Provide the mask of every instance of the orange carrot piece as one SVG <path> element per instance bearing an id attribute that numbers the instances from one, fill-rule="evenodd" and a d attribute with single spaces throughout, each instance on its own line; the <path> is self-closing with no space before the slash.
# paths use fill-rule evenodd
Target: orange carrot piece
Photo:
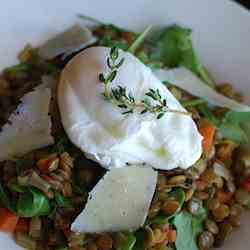
<path id="1" fill-rule="evenodd" d="M 0 231 L 5 232 L 14 232 L 19 219 L 19 217 L 7 209 L 5 208 L 0 208 Z"/>
<path id="2" fill-rule="evenodd" d="M 207 154 L 209 153 L 213 144 L 214 137 L 216 129 L 212 124 L 208 122 L 204 122 L 200 128 L 199 129 L 200 134 L 204 137 L 203 138 L 202 144 L 204 152 Z"/>
<path id="3" fill-rule="evenodd" d="M 177 242 L 176 241 L 176 230 L 170 229 L 167 234 L 168 242 L 171 243 Z"/>

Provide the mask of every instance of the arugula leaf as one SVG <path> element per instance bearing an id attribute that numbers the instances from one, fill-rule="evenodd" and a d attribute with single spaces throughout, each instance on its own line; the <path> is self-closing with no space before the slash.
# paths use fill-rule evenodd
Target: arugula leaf
<path id="1" fill-rule="evenodd" d="M 176 248 L 178 250 L 198 250 L 197 244 L 196 241 L 198 235 L 203 229 L 203 220 L 205 220 L 201 217 L 195 217 L 190 214 L 186 212 L 182 212 L 175 216 L 173 223 L 175 226 L 177 231 Z"/>
<path id="2" fill-rule="evenodd" d="M 30 187 L 23 193 L 21 193 L 17 202 L 17 214 L 23 217 L 27 217 L 42 216 L 48 215 L 50 213 L 51 207 L 48 198 L 43 194 L 35 188 L 31 187 Z"/>
<path id="3" fill-rule="evenodd" d="M 72 207 L 72 204 L 70 200 L 66 198 L 58 192 L 55 192 L 55 200 L 58 205 L 62 207 L 68 207 L 68 208 Z"/>
<path id="4" fill-rule="evenodd" d="M 228 111 L 225 115 L 223 119 L 221 124 L 220 129 L 224 137 L 228 138 L 238 143 L 245 143 L 248 141 L 248 137 L 245 132 L 244 129 L 244 125 L 245 125 L 250 122 L 250 112 L 242 112 L 232 111 Z"/>
<path id="5" fill-rule="evenodd" d="M 219 128 L 221 132 L 224 137 L 229 139 L 237 143 L 242 144 L 247 142 L 248 140 L 248 138 L 246 134 L 242 128 L 239 125 L 228 122 L 223 122 Z"/>
<path id="6" fill-rule="evenodd" d="M 232 111 L 228 111 L 226 114 L 224 119 L 228 122 L 230 122 L 234 124 L 240 125 L 244 125 L 244 123 L 249 123 L 250 121 L 250 112 L 242 112 Z"/>
<path id="7" fill-rule="evenodd" d="M 173 25 L 162 30 L 159 34 L 155 39 L 156 40 L 156 44 L 151 55 L 152 59 L 161 60 L 164 62 L 167 67 L 171 67 L 183 66 L 190 70 L 197 75 L 209 85 L 214 86 L 213 82 L 210 78 L 208 74 L 201 64 L 195 52 L 192 44 L 191 35 L 192 31 L 190 30 L 192 29 L 184 28 L 178 25 Z"/>
<path id="8" fill-rule="evenodd" d="M 11 74 L 15 75 L 21 72 L 27 72 L 32 69 L 32 65 L 28 63 L 22 62 L 18 64 L 7 68 L 3 71 L 8 74 L 9 74 L 13 75 Z"/>
<path id="9" fill-rule="evenodd" d="M 218 128 L 224 137 L 233 141 L 240 144 L 246 143 L 248 141 L 248 137 L 244 130 L 243 126 L 250 122 L 250 112 L 246 112 L 228 111 L 221 120 L 220 120 L 214 116 L 210 110 L 206 106 L 202 105 L 198 107 L 200 108 L 199 109 L 208 120 Z"/>

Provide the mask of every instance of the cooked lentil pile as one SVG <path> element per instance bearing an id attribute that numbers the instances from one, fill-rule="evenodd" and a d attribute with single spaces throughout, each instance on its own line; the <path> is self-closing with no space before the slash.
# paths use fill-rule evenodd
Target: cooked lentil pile
<path id="1" fill-rule="evenodd" d="M 153 250 L 193 250 L 197 249 L 204 250 L 222 246 L 227 237 L 240 226 L 240 216 L 244 210 L 250 207 L 250 153 L 241 149 L 241 142 L 232 136 L 223 134 L 210 120 L 221 120 L 229 110 L 222 108 L 212 108 L 205 102 L 197 102 L 197 98 L 172 85 L 168 84 L 168 88 L 191 114 L 204 138 L 202 158 L 187 170 L 159 171 L 157 187 L 144 227 L 135 232 L 124 232 L 100 234 L 76 234 L 70 231 L 70 225 L 84 207 L 87 200 L 88 193 L 106 172 L 97 164 L 87 159 L 75 146 L 71 144 L 64 131 L 61 123 L 56 101 L 56 93 L 54 89 L 50 110 L 50 115 L 52 119 L 52 133 L 55 138 L 55 144 L 29 153 L 21 158 L 0 163 L 0 214 L 14 217 L 8 226 L 0 217 L 0 227 L 2 231 L 12 230 L 17 244 L 27 249 L 36 250 L 107 250 L 115 249 L 124 250 L 148 249 Z M 75 53 L 66 58 L 61 56 L 49 60 L 45 60 L 39 57 L 36 49 L 27 45 L 19 55 L 20 63 L 3 71 L 0 77 L 0 126 L 4 125 L 19 103 L 22 96 L 40 84 L 44 75 L 48 75 L 58 81 L 60 73 L 66 63 Z M 94 45 L 116 46 L 125 49 L 133 42 L 137 34 L 129 31 L 125 31 L 112 25 L 104 25 L 94 29 L 94 33 L 98 39 Z M 150 56 L 150 47 L 155 41 L 150 41 L 136 50 L 137 57 L 150 67 L 157 68 L 169 64 L 156 56 Z M 234 90 L 230 84 L 224 84 L 215 88 L 222 94 L 238 101 L 243 101 L 241 95 Z M 178 62 L 169 62 L 171 68 Z M 179 39 L 176 33 L 174 39 Z"/>

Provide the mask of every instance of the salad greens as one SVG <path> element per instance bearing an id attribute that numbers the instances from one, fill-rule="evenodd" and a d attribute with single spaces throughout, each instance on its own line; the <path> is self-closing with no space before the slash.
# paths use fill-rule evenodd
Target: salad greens
<path id="1" fill-rule="evenodd" d="M 189 250 L 198 250 L 197 244 L 196 243 L 196 239 L 199 233 L 202 232 L 203 228 L 204 215 L 195 217 L 190 214 L 186 212 L 182 212 L 175 216 L 173 220 L 173 224 L 175 225 L 177 232 L 176 249 L 179 250 L 184 250 L 182 249 Z"/>
<path id="2" fill-rule="evenodd" d="M 151 54 L 151 58 L 155 60 L 163 61 L 167 67 L 174 68 L 172 67 L 183 66 L 190 70 L 197 75 L 209 85 L 214 86 L 213 82 L 210 78 L 208 74 L 200 62 L 195 52 L 192 44 L 191 35 L 191 29 L 185 28 L 178 25 L 173 25 L 162 30 L 155 38 L 155 46 L 153 46 L 153 51 Z"/>
<path id="3" fill-rule="evenodd" d="M 224 137 L 232 140 L 237 143 L 242 144 L 247 142 L 248 141 L 248 137 L 245 131 L 244 132 L 244 127 L 243 125 L 250 121 L 250 112 L 227 111 L 222 119 L 219 119 L 212 114 L 208 107 L 204 106 L 200 106 L 199 108 L 200 110 L 204 115 L 212 124 L 218 128 Z"/>
<path id="4" fill-rule="evenodd" d="M 128 233 L 123 233 L 123 238 L 119 244 L 118 248 L 116 249 L 119 250 L 133 250 L 134 246 L 136 242 L 136 238 L 134 234 L 131 232 L 126 232 Z"/>
<path id="5" fill-rule="evenodd" d="M 18 198 L 17 202 L 12 201 L 8 196 L 1 183 L 0 184 L 0 200 L 3 205 L 11 211 L 22 217 L 26 217 L 43 216 L 47 215 L 50 213 L 51 207 L 50 203 L 47 197 L 35 188 L 31 187 L 30 187 L 23 189 L 19 189 L 19 186 L 14 188 L 19 194 L 19 198 Z"/>
<path id="6" fill-rule="evenodd" d="M 20 195 L 16 206 L 18 216 L 19 215 L 22 217 L 44 216 L 49 214 L 51 209 L 51 206 L 49 201 L 48 198 L 35 188 L 31 187 L 29 188 L 28 188 L 26 192 L 25 192 Z"/>

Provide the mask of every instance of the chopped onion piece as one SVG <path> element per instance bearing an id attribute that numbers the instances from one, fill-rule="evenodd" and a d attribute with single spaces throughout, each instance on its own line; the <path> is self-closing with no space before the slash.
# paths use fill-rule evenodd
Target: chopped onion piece
<path id="1" fill-rule="evenodd" d="M 237 102 L 231 99 L 220 94 L 206 84 L 194 74 L 190 71 L 182 67 L 178 68 L 167 70 L 162 69 L 154 71 L 155 75 L 162 81 L 166 81 L 184 90 L 193 95 L 198 97 L 203 98 L 213 105 L 230 109 L 235 111 L 244 112 L 250 112 L 250 107 L 246 105 Z"/>
<path id="2" fill-rule="evenodd" d="M 64 54 L 70 55 L 70 54 L 84 48 L 93 43 L 97 40 L 96 39 L 92 34 L 92 33 L 89 29 L 85 27 L 81 27 L 80 25 L 74 25 L 62 33 L 58 34 L 53 38 L 49 40 L 38 49 L 38 52 L 41 57 L 45 59 L 51 59 L 59 55 Z"/>

